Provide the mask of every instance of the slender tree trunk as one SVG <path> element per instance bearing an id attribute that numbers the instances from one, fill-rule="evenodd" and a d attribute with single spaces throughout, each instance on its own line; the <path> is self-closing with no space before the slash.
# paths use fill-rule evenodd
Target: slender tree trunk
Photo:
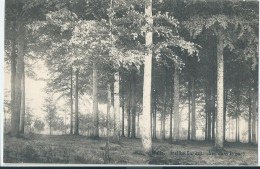
<path id="1" fill-rule="evenodd" d="M 70 81 L 71 79 L 70 94 L 70 105 L 71 109 L 70 120 L 70 133 L 72 136 L 73 132 L 73 69 L 71 66 L 71 77 Z"/>
<path id="2" fill-rule="evenodd" d="M 144 74 L 143 93 L 143 107 L 142 124 L 142 142 L 145 152 L 153 153 L 152 152 L 152 145 L 151 130 L 150 126 L 151 126 L 150 122 L 151 110 L 151 92 L 152 72 L 152 50 L 150 49 L 145 57 L 144 62 Z M 147 23 L 152 26 L 153 25 L 152 10 L 152 0 L 146 0 L 145 3 L 145 14 Z M 153 32 L 147 32 L 145 38 L 146 46 L 149 47 L 153 44 Z"/>
<path id="3" fill-rule="evenodd" d="M 173 141 L 179 141 L 179 129 L 180 125 L 179 112 L 179 70 L 177 64 L 178 63 L 175 63 L 174 80 L 174 113 L 175 111 L 174 120 L 174 130 Z"/>
<path id="4" fill-rule="evenodd" d="M 15 106 L 15 85 L 16 69 L 17 60 L 16 62 L 17 55 L 16 52 L 16 40 L 14 37 L 11 42 L 11 133 L 12 131 L 13 135 L 17 135 L 16 131 L 15 130 L 16 127 L 14 126 L 17 122 L 15 118 L 16 114 L 14 104 Z"/>
<path id="5" fill-rule="evenodd" d="M 172 133 L 172 121 L 173 107 L 173 88 L 171 85 L 171 89 L 170 93 L 171 97 L 170 110 L 170 140 L 174 139 L 173 138 Z"/>
<path id="6" fill-rule="evenodd" d="M 23 134 L 24 134 L 24 130 L 25 124 L 24 126 L 25 122 L 25 75 L 24 64 L 23 62 L 23 66 L 22 73 L 23 73 L 22 78 L 22 96 L 21 100 L 22 100 L 21 106 L 21 110 L 20 123 L 20 133 Z"/>
<path id="7" fill-rule="evenodd" d="M 191 107 L 191 82 L 189 79 L 188 88 L 188 110 L 189 108 L 188 113 L 188 140 L 190 140 L 190 130 L 191 126 L 190 125 L 190 121 Z"/>
<path id="8" fill-rule="evenodd" d="M 119 92 L 119 72 L 116 72 L 114 75 L 115 82 L 114 83 L 114 106 L 115 122 L 115 130 L 114 134 L 113 138 L 114 136 L 114 141 L 119 142 L 120 140 L 120 109 Z"/>
<path id="9" fill-rule="evenodd" d="M 163 112 L 161 112 L 161 119 L 160 132 L 161 140 L 163 137 Z"/>
<path id="10" fill-rule="evenodd" d="M 22 76 L 23 72 L 22 71 L 24 63 L 24 51 L 25 45 L 24 40 L 24 25 L 21 24 L 19 27 L 18 46 L 18 50 L 17 65 L 15 77 L 15 90 L 14 107 L 14 111 L 12 112 L 11 121 L 11 135 L 15 137 L 18 137 L 19 135 L 20 119 L 21 101 L 21 96 L 22 92 L 21 87 Z"/>
<path id="11" fill-rule="evenodd" d="M 130 131 L 131 133 L 131 85 L 130 83 L 130 88 L 128 100 L 127 111 L 127 115 L 128 121 L 127 119 L 128 125 L 127 123 L 128 127 L 127 125 L 128 129 L 127 127 L 128 132 L 127 133 L 127 137 L 130 138 L 130 133 L 131 135 Z"/>
<path id="12" fill-rule="evenodd" d="M 124 115 L 124 111 L 125 107 L 124 100 L 125 99 L 123 94 L 122 99 L 122 135 L 120 136 L 125 137 L 124 132 L 124 118 L 125 120 Z"/>
<path id="13" fill-rule="evenodd" d="M 206 91 L 206 96 L 205 103 L 206 103 L 205 106 L 205 140 L 208 140 L 208 111 L 209 113 L 208 108 L 208 98 L 207 94 L 208 95 Z"/>
<path id="14" fill-rule="evenodd" d="M 223 122 L 223 140 L 225 143 L 226 137 L 226 117 L 227 103 L 227 92 L 224 88 L 224 107 Z"/>
<path id="15" fill-rule="evenodd" d="M 110 157 L 109 154 L 109 132 L 110 128 L 109 123 L 110 112 L 111 102 L 111 93 L 110 86 L 108 83 L 107 88 L 107 94 L 108 92 L 107 101 L 107 110 L 106 125 L 107 130 L 106 135 L 107 139 L 106 140 L 106 145 L 105 164 L 108 164 L 109 162 Z"/>
<path id="16" fill-rule="evenodd" d="M 76 73 L 76 83 L 75 87 L 76 85 L 75 92 L 75 124 L 74 133 L 75 135 L 79 135 L 79 126 L 78 121 L 79 123 L 78 118 L 78 77 L 79 71 L 77 68 Z"/>
<path id="17" fill-rule="evenodd" d="M 153 132 L 153 118 L 152 120 L 153 113 L 153 109 L 151 107 L 151 111 L 150 122 L 151 136 L 152 138 Z"/>
<path id="18" fill-rule="evenodd" d="M 252 105 L 251 101 L 252 103 L 251 92 L 251 86 L 248 91 L 249 93 L 248 106 L 249 104 L 249 110 L 248 125 L 248 143 L 251 143 L 251 119 L 252 109 Z"/>
<path id="19" fill-rule="evenodd" d="M 7 132 L 7 125 L 6 112 L 4 112 L 4 134 L 8 133 Z"/>
<path id="20" fill-rule="evenodd" d="M 166 85 L 165 83 L 164 92 L 164 108 L 162 114 L 162 120 L 161 118 L 162 122 L 162 139 L 163 139 L 167 138 L 165 136 L 165 122 L 166 118 L 165 120 L 166 114 L 166 105 L 167 107 L 166 100 L 167 94 L 165 93 L 167 93 L 166 89 Z"/>
<path id="21" fill-rule="evenodd" d="M 214 84 L 211 89 L 212 91 L 211 90 L 212 96 L 211 102 L 213 103 L 211 103 L 212 117 L 212 140 L 215 140 L 215 120 L 216 122 L 215 118 L 216 120 L 215 107 L 215 91 Z"/>
<path id="22" fill-rule="evenodd" d="M 98 95 L 97 86 L 98 85 L 97 68 L 96 61 L 94 61 L 93 64 L 93 117 L 94 127 L 93 136 L 96 138 L 100 137 L 99 136 L 99 118 L 98 120 L 99 115 L 97 114 L 99 114 L 98 109 L 98 97 L 97 99 Z"/>
<path id="23" fill-rule="evenodd" d="M 207 98 L 208 96 L 207 101 L 206 105 L 207 103 L 207 108 L 208 110 L 207 109 L 208 113 L 208 135 L 207 133 L 208 140 L 211 140 L 211 113 L 210 98 L 210 93 L 208 93 Z"/>
<path id="24" fill-rule="evenodd" d="M 136 75 L 135 73 L 137 72 L 133 72 L 132 75 L 132 95 L 131 100 L 132 98 L 132 105 L 131 103 L 132 107 L 132 129 L 131 138 L 135 138 L 136 136 Z"/>
<path id="25" fill-rule="evenodd" d="M 156 101 L 155 99 L 154 108 L 154 112 L 153 116 L 154 114 L 153 121 L 153 138 L 157 139 L 156 138 L 156 122 L 157 110 L 156 105 Z"/>
<path id="26" fill-rule="evenodd" d="M 239 121 L 240 107 L 239 92 L 237 92 L 236 99 L 236 142 L 239 142 Z"/>
<path id="27" fill-rule="evenodd" d="M 252 103 L 253 104 L 252 107 L 252 142 L 253 144 L 257 144 L 256 137 L 256 130 L 257 122 L 256 124 L 257 112 L 257 99 L 258 93 L 256 89 L 253 94 Z"/>
<path id="28" fill-rule="evenodd" d="M 240 115 L 238 115 L 238 126 L 237 124 L 238 128 L 238 142 L 240 142 Z"/>
<path id="29" fill-rule="evenodd" d="M 196 116 L 195 112 L 196 114 L 195 99 L 195 81 L 194 77 L 192 77 L 191 86 L 192 84 L 191 88 L 192 86 L 192 91 L 191 96 L 192 94 L 191 98 L 192 96 L 192 124 L 191 128 L 192 126 L 191 138 L 192 140 L 196 140 Z"/>
<path id="30" fill-rule="evenodd" d="M 216 129 L 216 133 L 215 142 L 215 146 L 219 148 L 223 148 L 223 103 L 224 79 L 224 69 L 223 50 L 224 46 L 223 41 L 223 37 L 222 32 L 220 32 L 218 37 L 217 48 L 217 110 Z"/>
<path id="31" fill-rule="evenodd" d="M 236 137 L 235 141 L 238 142 L 238 120 L 237 116 L 238 116 L 236 111 Z"/>

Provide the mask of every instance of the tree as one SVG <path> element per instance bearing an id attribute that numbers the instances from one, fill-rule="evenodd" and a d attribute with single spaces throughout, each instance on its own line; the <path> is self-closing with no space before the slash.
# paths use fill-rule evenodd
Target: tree
<path id="1" fill-rule="evenodd" d="M 144 70 L 144 75 L 143 94 L 143 106 L 142 125 L 142 143 L 144 148 L 146 152 L 152 152 L 152 145 L 151 130 L 150 126 L 151 124 L 150 120 L 151 112 L 151 89 L 152 61 L 152 50 L 148 50 L 148 52 L 146 56 L 145 55 Z M 153 26 L 152 11 L 152 0 L 146 0 L 145 3 L 145 10 L 146 20 L 149 26 Z M 148 48 L 153 44 L 153 33 L 149 30 L 146 34 L 146 39 L 145 41 Z"/>
<path id="2" fill-rule="evenodd" d="M 74 133 L 75 135 L 79 135 L 79 129 L 78 125 L 79 127 L 78 120 L 78 113 L 79 115 L 78 108 L 78 83 L 79 69 L 77 69 L 76 72 L 76 81 L 75 96 L 75 120 Z"/>
<path id="3" fill-rule="evenodd" d="M 55 124 L 56 123 L 58 118 L 57 113 L 57 108 L 54 102 L 52 97 L 47 97 L 46 99 L 45 97 L 45 102 L 43 106 L 43 111 L 45 111 L 47 113 L 45 117 L 47 123 L 49 127 L 50 136 L 52 133 L 52 128 L 54 128 Z"/>
<path id="4" fill-rule="evenodd" d="M 44 122 L 38 119 L 37 118 L 34 122 L 34 128 L 39 132 L 43 131 L 45 126 Z"/>

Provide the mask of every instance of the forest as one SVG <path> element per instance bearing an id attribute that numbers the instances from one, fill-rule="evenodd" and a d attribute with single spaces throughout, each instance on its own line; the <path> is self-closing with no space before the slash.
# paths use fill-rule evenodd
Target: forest
<path id="1" fill-rule="evenodd" d="M 5 81 L 4 100 L 4 157 L 4 163 L 45 163 L 100 164 L 183 165 L 257 165 L 258 137 L 258 69 L 259 1 L 215 0 L 105 0 L 6 0 L 5 5 L 5 49 L 4 53 L 5 65 Z M 43 86 L 43 90 L 29 80 Z M 38 95 L 36 90 L 44 93 Z"/>

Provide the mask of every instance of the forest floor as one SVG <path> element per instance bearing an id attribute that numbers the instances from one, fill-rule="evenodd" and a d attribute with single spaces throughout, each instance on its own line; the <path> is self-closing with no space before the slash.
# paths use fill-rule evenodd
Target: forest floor
<path id="1" fill-rule="evenodd" d="M 143 152 L 141 139 L 121 138 L 121 143 L 117 144 L 110 142 L 110 159 L 109 164 L 132 165 L 142 164 L 143 165 L 257 165 L 257 146 L 240 143 L 225 143 L 225 151 L 220 152 L 216 152 L 212 149 L 214 145 L 214 142 L 196 141 L 183 141 L 173 144 L 166 140 L 153 140 L 153 154 L 147 154 Z M 75 164 L 104 164 L 105 156 L 105 152 L 106 138 L 101 138 L 97 140 L 86 136 L 62 135 L 49 136 L 45 135 L 32 134 L 17 138 L 13 138 L 8 135 L 4 135 L 4 163 L 44 163 Z"/>

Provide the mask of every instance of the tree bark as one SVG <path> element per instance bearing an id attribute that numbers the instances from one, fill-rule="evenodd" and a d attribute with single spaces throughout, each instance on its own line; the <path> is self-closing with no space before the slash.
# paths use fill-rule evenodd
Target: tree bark
<path id="1" fill-rule="evenodd" d="M 106 125 L 107 130 L 106 135 L 107 139 L 106 140 L 106 146 L 105 163 L 108 164 L 109 162 L 110 157 L 109 156 L 109 135 L 110 131 L 109 122 L 110 113 L 111 101 L 111 91 L 109 83 L 107 86 L 107 94 L 108 92 L 107 99 L 107 110 Z"/>
<path id="2" fill-rule="evenodd" d="M 79 128 L 78 119 L 78 77 L 79 71 L 77 68 L 76 73 L 76 83 L 75 88 L 76 86 L 75 91 L 75 124 L 74 133 L 75 135 L 79 135 L 79 130 L 78 126 Z"/>
<path id="3" fill-rule="evenodd" d="M 205 140 L 208 140 L 208 113 L 209 115 L 208 106 L 208 93 L 206 88 L 205 96 L 206 94 L 205 99 Z"/>
<path id="4" fill-rule="evenodd" d="M 179 70 L 177 64 L 178 63 L 175 63 L 174 80 L 174 113 L 175 111 L 174 120 L 174 130 L 173 141 L 179 141 L 179 126 L 180 122 L 179 115 Z"/>
<path id="5" fill-rule="evenodd" d="M 132 107 L 132 129 L 131 138 L 135 138 L 136 136 L 136 76 L 134 71 L 132 74 L 132 89 L 131 87 L 132 91 L 132 95 L 131 100 L 132 98 L 132 104 L 130 105 L 132 105 L 131 109 Z"/>
<path id="6" fill-rule="evenodd" d="M 227 92 L 224 88 L 224 107 L 223 122 L 223 140 L 225 143 L 226 135 L 226 117 L 227 103 Z"/>
<path id="7" fill-rule="evenodd" d="M 258 93 L 256 89 L 253 94 L 252 103 L 253 104 L 252 107 L 252 142 L 253 144 L 257 144 L 256 137 L 256 129 L 257 125 L 256 121 L 257 115 L 257 99 Z"/>
<path id="8" fill-rule="evenodd" d="M 152 145 L 151 130 L 150 125 L 151 127 L 150 115 L 151 117 L 151 91 L 152 71 L 152 51 L 153 50 L 149 49 L 147 55 L 145 56 L 144 63 L 144 73 L 143 94 L 143 105 L 142 126 L 142 142 L 144 149 L 145 152 L 152 153 Z M 151 26 L 153 25 L 152 10 L 152 0 L 146 0 L 145 3 L 145 14 L 147 23 Z M 145 38 L 146 46 L 149 47 L 153 44 L 153 32 L 149 30 L 146 34 Z"/>
<path id="9" fill-rule="evenodd" d="M 155 98 L 154 107 L 154 112 L 153 117 L 154 115 L 153 120 L 153 138 L 157 139 L 156 138 L 156 121 L 157 111 L 156 104 L 156 100 Z"/>
<path id="10" fill-rule="evenodd" d="M 98 113 L 99 115 L 98 108 L 98 97 L 97 99 L 98 95 L 97 86 L 98 85 L 97 68 L 96 61 L 94 61 L 93 64 L 93 117 L 94 127 L 93 136 L 96 138 L 100 137 L 99 136 L 99 122 L 98 115 L 99 117 Z"/>
<path id="11" fill-rule="evenodd" d="M 212 96 L 211 100 L 211 104 L 212 118 L 212 140 L 215 140 L 215 120 L 216 122 L 215 118 L 216 120 L 215 105 L 215 91 L 214 84 L 211 89 L 211 94 L 212 94 L 211 98 Z"/>
<path id="12" fill-rule="evenodd" d="M 21 105 L 21 109 L 20 124 L 20 133 L 23 134 L 24 134 L 25 120 L 25 68 L 24 63 L 23 61 L 22 75 L 23 73 L 22 78 L 22 96 L 21 100 L 22 100 Z"/>
<path id="13" fill-rule="evenodd" d="M 167 93 L 166 89 L 166 85 L 165 83 L 164 90 L 164 106 L 162 114 L 161 123 L 162 121 L 162 139 L 165 139 L 165 127 L 166 113 L 166 105 L 167 107 L 166 100 L 167 94 L 165 93 Z"/>
<path id="14" fill-rule="evenodd" d="M 70 133 L 72 136 L 73 132 L 73 69 L 71 66 L 71 77 L 70 81 L 71 79 L 70 94 L 70 105 L 71 109 L 70 120 Z"/>
<path id="15" fill-rule="evenodd" d="M 114 134 L 113 138 L 114 136 L 114 141 L 119 142 L 120 140 L 120 117 L 119 119 L 120 115 L 120 109 L 119 92 L 119 72 L 116 72 L 114 75 L 115 82 L 114 83 L 114 107 L 115 123 L 115 130 Z"/>
<path id="16" fill-rule="evenodd" d="M 127 115 L 128 121 L 127 119 L 128 125 L 127 123 L 128 127 L 127 125 L 128 128 L 127 129 L 128 133 L 127 131 L 127 137 L 130 138 L 131 130 L 131 83 L 129 83 L 130 87 L 129 95 L 128 100 L 127 111 Z"/>
<path id="17" fill-rule="evenodd" d="M 222 32 L 219 32 L 217 46 L 217 111 L 216 128 L 215 147 L 219 148 L 223 148 L 223 102 L 224 80 L 224 68 L 223 51 L 224 45 L 223 41 L 223 37 Z"/>
<path id="18" fill-rule="evenodd" d="M 173 137 L 172 134 L 172 121 L 173 107 L 173 88 L 171 84 L 171 89 L 170 93 L 171 97 L 170 110 L 170 139 L 171 141 Z"/>
<path id="19" fill-rule="evenodd" d="M 16 52 L 16 38 L 14 37 L 11 41 L 11 131 L 13 130 L 13 135 L 14 135 L 18 134 L 14 131 L 15 130 L 15 126 L 14 126 L 17 122 L 15 118 L 16 114 L 15 109 L 14 103 L 15 105 L 15 85 L 16 69 L 17 60 L 16 62 L 17 55 Z"/>
<path id="20" fill-rule="evenodd" d="M 12 112 L 11 119 L 11 136 L 18 137 L 19 135 L 20 119 L 21 101 L 21 95 L 22 91 L 21 89 L 22 73 L 23 75 L 22 71 L 24 63 L 24 53 L 25 48 L 24 37 L 24 32 L 25 30 L 24 25 L 21 24 L 19 27 L 18 46 L 18 50 L 17 65 L 15 77 L 15 90 L 14 107 L 14 111 Z"/>
<path id="21" fill-rule="evenodd" d="M 251 143 L 251 119 L 252 109 L 252 105 L 251 90 L 251 86 L 248 91 L 249 93 L 249 97 L 248 102 L 249 110 L 248 125 L 248 143 Z"/>
<path id="22" fill-rule="evenodd" d="M 208 130 L 208 135 L 207 133 L 208 140 L 211 140 L 211 130 L 212 132 L 211 127 L 211 114 L 210 99 L 210 93 L 208 93 L 207 98 L 208 96 L 207 101 L 207 107 L 208 111 L 207 109 L 208 113 L 208 128 L 207 126 Z"/>
<path id="23" fill-rule="evenodd" d="M 195 112 L 196 114 L 195 99 L 195 94 L 196 96 L 195 91 L 195 80 L 193 76 L 191 82 L 192 91 L 191 95 L 192 99 L 192 124 L 191 129 L 192 127 L 191 138 L 192 140 L 196 140 L 196 116 Z"/>
<path id="24" fill-rule="evenodd" d="M 120 136 L 125 137 L 124 132 L 125 128 L 124 130 L 124 118 L 125 120 L 124 115 L 124 111 L 125 109 L 124 98 L 125 100 L 124 95 L 122 95 L 122 135 Z"/>
<path id="25" fill-rule="evenodd" d="M 191 107 L 191 82 L 189 79 L 188 86 L 188 140 L 190 140 L 190 127 L 191 129 L 190 125 L 190 121 Z"/>
<path id="26" fill-rule="evenodd" d="M 238 115 L 238 144 L 240 141 L 240 115 Z"/>

